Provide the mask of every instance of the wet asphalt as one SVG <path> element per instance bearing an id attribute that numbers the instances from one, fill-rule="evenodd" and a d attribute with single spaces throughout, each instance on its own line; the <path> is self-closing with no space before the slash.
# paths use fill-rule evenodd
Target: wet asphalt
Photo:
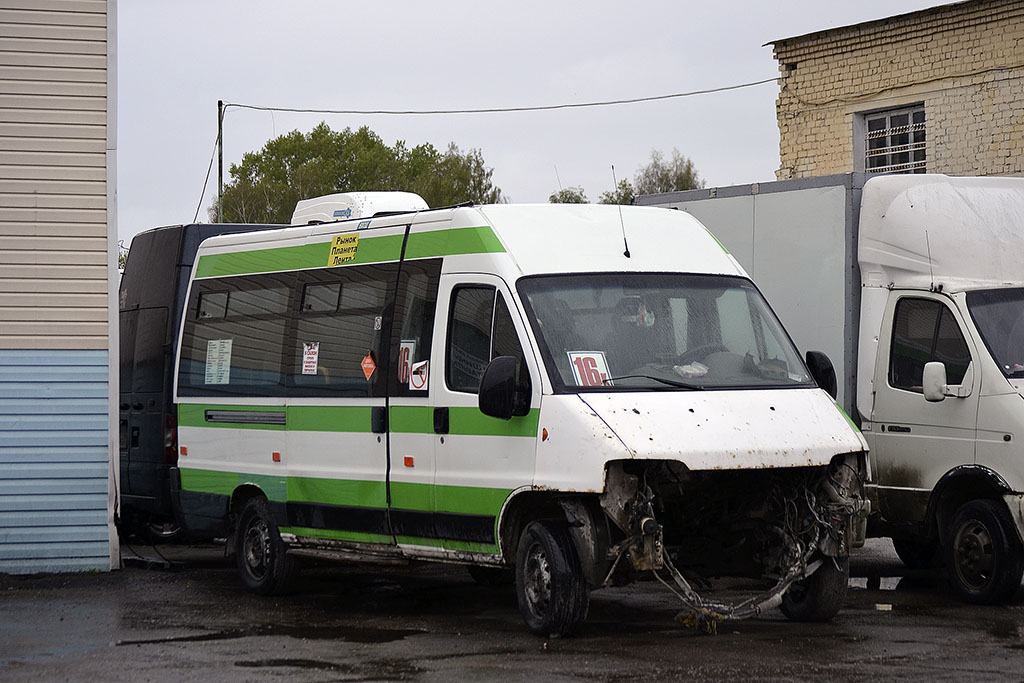
<path id="1" fill-rule="evenodd" d="M 906 571 L 887 541 L 873 540 L 851 562 L 851 587 L 844 610 L 829 624 L 792 624 L 777 611 L 753 620 L 723 624 L 718 635 L 697 635 L 673 621 L 679 605 L 660 584 L 648 582 L 593 593 L 589 618 L 576 636 L 545 640 L 530 635 L 520 621 L 513 587 L 489 588 L 476 585 L 461 566 L 424 565 L 408 567 L 320 566 L 305 569 L 293 596 L 265 598 L 247 593 L 218 546 L 124 546 L 122 555 L 157 560 L 153 565 L 137 560 L 112 573 L 17 576 L 0 575 L 0 681 L 467 681 L 784 680 L 1024 680 L 1024 589 L 1008 605 L 993 607 L 966 606 L 951 595 L 942 571 Z M 168 569 L 159 554 L 172 562 Z"/>

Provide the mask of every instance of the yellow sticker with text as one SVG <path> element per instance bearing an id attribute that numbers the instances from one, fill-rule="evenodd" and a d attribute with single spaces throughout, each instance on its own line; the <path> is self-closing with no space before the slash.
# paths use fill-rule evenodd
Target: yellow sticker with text
<path id="1" fill-rule="evenodd" d="M 351 233 L 353 234 L 339 235 L 335 236 L 332 241 L 327 266 L 333 266 L 339 265 L 355 260 L 358 243 L 358 233 Z"/>

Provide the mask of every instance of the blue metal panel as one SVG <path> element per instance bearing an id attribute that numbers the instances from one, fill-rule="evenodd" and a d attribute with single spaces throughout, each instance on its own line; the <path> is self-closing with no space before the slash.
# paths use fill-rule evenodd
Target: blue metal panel
<path id="1" fill-rule="evenodd" d="M 109 539 L 107 521 L 109 456 L 108 409 L 109 404 L 108 359 L 107 351 L 0 350 L 0 572 L 19 573 L 51 571 L 103 570 L 109 568 Z"/>

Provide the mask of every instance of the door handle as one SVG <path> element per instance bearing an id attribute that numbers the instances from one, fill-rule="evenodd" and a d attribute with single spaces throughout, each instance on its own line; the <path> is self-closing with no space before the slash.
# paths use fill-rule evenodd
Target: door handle
<path id="1" fill-rule="evenodd" d="M 386 432 L 388 427 L 387 420 L 387 408 L 384 406 L 375 406 L 371 408 L 371 431 L 376 434 L 382 434 Z"/>
<path id="2" fill-rule="evenodd" d="M 434 431 L 438 434 L 449 434 L 449 407 L 435 407 L 433 417 Z"/>

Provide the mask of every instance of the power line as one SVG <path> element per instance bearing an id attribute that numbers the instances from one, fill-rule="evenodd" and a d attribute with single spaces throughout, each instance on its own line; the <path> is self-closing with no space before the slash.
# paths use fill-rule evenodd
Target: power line
<path id="1" fill-rule="evenodd" d="M 664 100 L 741 89 L 778 81 L 777 77 L 752 82 L 708 89 L 637 98 L 578 103 L 567 103 L 551 105 L 465 109 L 411 110 L 342 110 L 278 107 L 225 102 L 225 109 L 229 107 L 262 111 L 300 113 L 355 115 L 420 115 L 510 113 L 561 110 L 632 104 Z"/>
<path id="2" fill-rule="evenodd" d="M 198 220 L 198 216 L 200 212 L 205 195 L 211 171 L 217 154 L 218 144 L 220 140 L 219 133 L 215 140 L 214 145 L 202 191 L 193 222 L 194 223 Z"/>

